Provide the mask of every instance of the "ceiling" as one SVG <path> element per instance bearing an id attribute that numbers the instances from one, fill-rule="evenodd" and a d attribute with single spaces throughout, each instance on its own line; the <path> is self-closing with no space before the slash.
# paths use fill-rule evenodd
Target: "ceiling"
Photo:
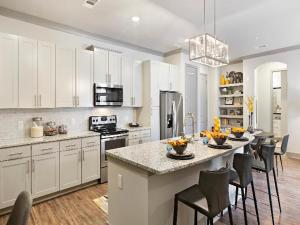
<path id="1" fill-rule="evenodd" d="M 83 0 L 0 0 L 0 6 L 3 7 L 49 20 L 99 35 L 108 37 L 164 53 L 179 48 L 188 48 L 184 40 L 203 32 L 203 0 L 103 0 L 92 9 L 88 9 L 82 6 Z M 300 0 L 217 0 L 217 37 L 230 45 L 230 58 L 234 59 L 249 55 L 292 46 L 300 44 Z M 212 17 L 213 1 L 207 0 L 207 24 L 207 31 L 212 34 Z M 141 19 L 139 23 L 134 23 L 130 20 L 132 16 L 139 16 Z M 265 45 L 266 47 L 257 48 Z"/>

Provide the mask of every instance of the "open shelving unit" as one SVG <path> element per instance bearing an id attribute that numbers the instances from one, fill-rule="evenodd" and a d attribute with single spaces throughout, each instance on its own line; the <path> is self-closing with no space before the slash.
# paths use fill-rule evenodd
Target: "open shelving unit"
<path id="1" fill-rule="evenodd" d="M 243 127 L 244 123 L 243 122 L 244 100 L 244 83 L 230 83 L 232 84 L 219 85 L 219 115 L 221 122 L 221 128 Z M 233 70 L 228 71 L 229 72 Z"/>

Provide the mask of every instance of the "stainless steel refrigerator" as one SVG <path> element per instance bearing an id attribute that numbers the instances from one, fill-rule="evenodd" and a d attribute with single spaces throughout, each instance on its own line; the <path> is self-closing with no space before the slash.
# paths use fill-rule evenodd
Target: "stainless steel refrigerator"
<path id="1" fill-rule="evenodd" d="M 183 98 L 181 94 L 176 92 L 171 92 L 161 91 L 160 94 L 160 136 L 161 140 L 179 136 L 182 135 L 183 131 Z"/>

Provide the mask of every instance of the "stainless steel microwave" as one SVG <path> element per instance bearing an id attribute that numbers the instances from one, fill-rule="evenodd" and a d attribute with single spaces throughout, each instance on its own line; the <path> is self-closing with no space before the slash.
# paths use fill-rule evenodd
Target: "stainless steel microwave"
<path id="1" fill-rule="evenodd" d="M 104 84 L 95 83 L 94 86 L 94 106 L 122 106 L 123 102 L 123 87 L 122 85 L 118 85 Z"/>

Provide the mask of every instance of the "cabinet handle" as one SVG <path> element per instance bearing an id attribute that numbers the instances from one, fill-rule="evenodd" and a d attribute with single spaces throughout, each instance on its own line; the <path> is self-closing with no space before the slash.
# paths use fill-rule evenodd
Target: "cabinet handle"
<path id="1" fill-rule="evenodd" d="M 39 107 L 43 106 L 42 105 L 42 95 L 39 95 Z"/>
<path id="2" fill-rule="evenodd" d="M 76 106 L 76 103 L 75 96 L 73 96 L 73 106 Z"/>
<path id="3" fill-rule="evenodd" d="M 82 161 L 85 161 L 85 151 L 82 151 Z"/>
<path id="4" fill-rule="evenodd" d="M 79 96 L 77 96 L 76 99 L 77 102 L 76 103 L 77 106 L 79 106 Z"/>
<path id="5" fill-rule="evenodd" d="M 52 148 L 47 148 L 45 149 L 41 149 L 41 151 L 48 151 L 54 149 Z"/>
<path id="6" fill-rule="evenodd" d="M 133 107 L 133 97 L 131 97 L 131 104 Z"/>
<path id="7" fill-rule="evenodd" d="M 13 156 L 22 155 L 24 153 L 21 152 L 17 152 L 19 153 L 14 153 L 7 155 L 9 156 Z"/>
<path id="8" fill-rule="evenodd" d="M 33 158 L 32 163 L 32 172 L 35 172 L 35 160 Z"/>
<path id="9" fill-rule="evenodd" d="M 35 95 L 34 98 L 34 106 L 37 107 L 37 95 Z"/>
<path id="10" fill-rule="evenodd" d="M 67 148 L 74 147 L 77 145 L 73 144 L 71 145 L 64 146 Z"/>
<path id="11" fill-rule="evenodd" d="M 29 175 L 30 171 L 30 161 L 28 159 L 27 164 L 27 172 Z"/>
<path id="12" fill-rule="evenodd" d="M 78 155 L 78 162 L 81 162 L 81 152 L 79 150 Z"/>

